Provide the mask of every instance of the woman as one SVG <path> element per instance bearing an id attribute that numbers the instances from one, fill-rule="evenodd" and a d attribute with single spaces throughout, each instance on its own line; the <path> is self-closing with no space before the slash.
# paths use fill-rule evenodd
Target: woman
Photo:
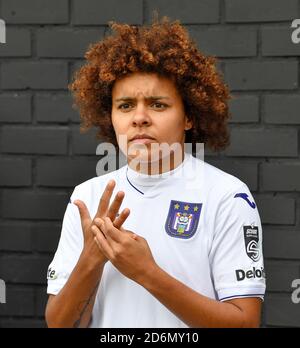
<path id="1" fill-rule="evenodd" d="M 259 327 L 261 306 L 265 290 L 265 278 L 263 266 L 261 221 L 254 200 L 247 186 L 237 178 L 208 164 L 185 151 L 184 143 L 202 143 L 214 150 L 224 149 L 229 143 L 227 124 L 229 91 L 216 71 L 214 58 L 203 56 L 178 20 L 172 23 L 165 16 L 161 22 L 155 21 L 147 28 L 112 23 L 112 28 L 118 32 L 91 46 L 86 55 L 88 63 L 80 69 L 70 87 L 74 94 L 85 128 L 96 126 L 99 130 L 98 135 L 118 146 L 127 158 L 127 164 L 118 170 L 86 181 L 75 187 L 65 213 L 59 245 L 48 271 L 48 289 L 49 299 L 46 310 L 46 319 L 49 327 Z M 113 191 L 117 192 L 111 203 Z M 165 152 L 160 146 L 167 145 Z"/>

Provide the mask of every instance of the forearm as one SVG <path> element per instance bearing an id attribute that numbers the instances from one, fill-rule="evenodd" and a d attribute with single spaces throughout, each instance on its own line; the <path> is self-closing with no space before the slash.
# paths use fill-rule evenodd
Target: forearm
<path id="1" fill-rule="evenodd" d="M 190 327 L 242 327 L 245 325 L 244 318 L 244 313 L 238 307 L 233 304 L 219 301 L 212 299 L 200 294 L 174 278 L 157 266 L 150 272 L 149 272 L 139 280 L 139 284 L 145 288 L 175 315 Z"/>
<path id="2" fill-rule="evenodd" d="M 46 311 L 46 320 L 49 327 L 87 327 L 91 318 L 91 315 L 97 291 L 101 278 L 104 266 L 104 264 L 101 265 L 93 264 L 89 261 L 87 255 L 81 255 L 74 269 L 65 285 L 57 295 L 48 303 Z"/>

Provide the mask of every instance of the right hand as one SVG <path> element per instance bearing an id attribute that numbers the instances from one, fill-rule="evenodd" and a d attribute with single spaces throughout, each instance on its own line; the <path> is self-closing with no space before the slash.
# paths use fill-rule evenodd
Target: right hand
<path id="1" fill-rule="evenodd" d="M 113 223 L 115 227 L 119 229 L 123 224 L 129 215 L 130 211 L 127 207 L 122 211 L 118 217 L 116 217 L 125 195 L 123 191 L 119 191 L 116 195 L 113 201 L 110 206 L 109 204 L 113 191 L 115 187 L 115 180 L 110 180 L 107 185 L 100 199 L 97 212 L 93 219 L 91 219 L 89 212 L 84 202 L 78 199 L 73 202 L 78 207 L 81 220 L 82 230 L 83 230 L 84 244 L 83 251 L 91 261 L 93 260 L 97 264 L 104 265 L 108 260 L 100 250 L 94 238 L 94 234 L 92 228 L 93 225 L 96 225 L 94 221 L 98 218 L 103 220 L 104 217 L 109 217 Z"/>

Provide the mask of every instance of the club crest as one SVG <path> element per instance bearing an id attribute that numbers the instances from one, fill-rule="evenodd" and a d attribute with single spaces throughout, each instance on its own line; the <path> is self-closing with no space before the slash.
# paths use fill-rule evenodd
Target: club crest
<path id="1" fill-rule="evenodd" d="M 253 260 L 255 262 L 259 261 L 261 254 L 259 244 L 259 235 L 258 226 L 250 225 L 252 226 L 243 226 L 244 232 L 244 236 L 246 252 L 249 258 Z"/>
<path id="2" fill-rule="evenodd" d="M 195 233 L 197 229 L 199 221 L 201 211 L 202 207 L 202 203 L 194 203 L 186 202 L 171 200 L 168 214 L 165 225 L 165 229 L 168 234 L 173 237 L 181 238 L 186 239 L 191 238 Z"/>

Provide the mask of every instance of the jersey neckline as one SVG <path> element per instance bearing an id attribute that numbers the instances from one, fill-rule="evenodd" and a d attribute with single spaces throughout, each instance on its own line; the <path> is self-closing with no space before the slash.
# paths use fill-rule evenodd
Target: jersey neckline
<path id="1" fill-rule="evenodd" d="M 191 159 L 192 155 L 185 152 L 183 161 L 175 168 L 169 171 L 159 174 L 150 175 L 138 172 L 130 168 L 128 164 L 124 167 L 125 171 L 126 181 L 129 186 L 139 195 L 146 197 L 151 197 L 160 193 L 162 187 L 166 186 L 170 180 L 178 179 L 184 175 L 184 170 Z"/>

